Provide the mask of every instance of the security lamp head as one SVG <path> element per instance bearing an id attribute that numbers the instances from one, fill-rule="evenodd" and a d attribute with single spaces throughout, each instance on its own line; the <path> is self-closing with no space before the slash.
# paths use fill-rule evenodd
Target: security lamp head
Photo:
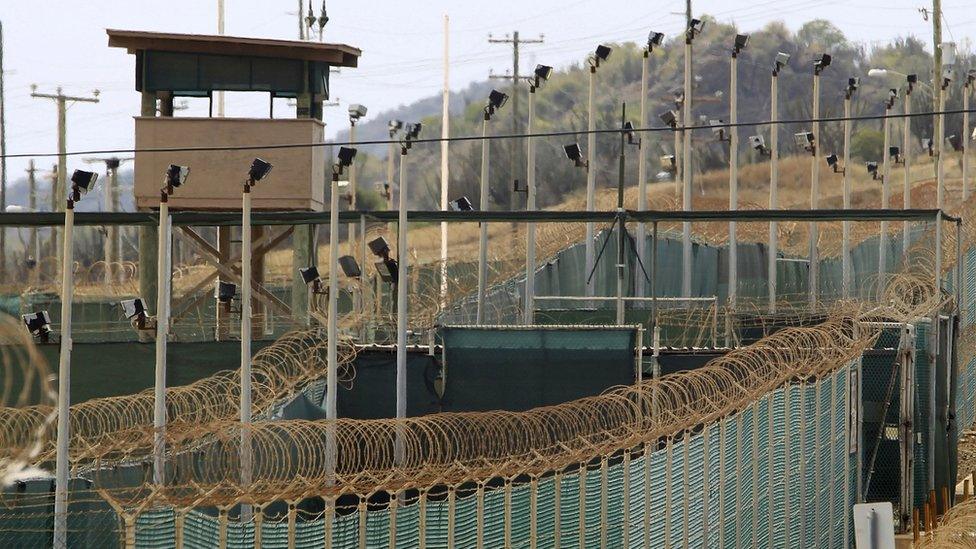
<path id="1" fill-rule="evenodd" d="M 942 88 L 944 89 L 953 81 L 954 77 L 954 70 L 952 66 L 944 66 L 942 73 Z"/>
<path id="2" fill-rule="evenodd" d="M 349 255 L 338 257 L 338 263 L 340 268 L 345 276 L 351 278 L 359 278 L 362 273 L 359 265 L 354 257 Z"/>
<path id="3" fill-rule="evenodd" d="M 248 173 L 249 182 L 257 182 L 263 180 L 271 171 L 274 166 L 270 163 L 259 158 L 255 158 L 253 161 Z"/>
<path id="4" fill-rule="evenodd" d="M 354 122 L 365 116 L 367 112 L 367 107 L 361 104 L 353 104 L 348 107 L 348 112 L 350 120 Z"/>
<path id="5" fill-rule="evenodd" d="M 859 87 L 860 80 L 859 77 L 849 77 L 848 82 L 846 89 L 848 93 L 852 93 L 856 91 Z"/>
<path id="6" fill-rule="evenodd" d="M 687 38 L 692 39 L 697 36 L 700 35 L 703 30 L 705 23 L 703 20 L 693 18 L 690 20 L 687 31 Z"/>
<path id="7" fill-rule="evenodd" d="M 676 128 L 677 124 L 678 113 L 673 110 L 669 110 L 659 115 L 663 123 L 672 128 Z"/>
<path id="8" fill-rule="evenodd" d="M 749 35 L 743 34 L 737 34 L 734 41 L 734 46 L 733 50 L 736 54 L 738 53 L 747 46 L 749 39 Z"/>
<path id="9" fill-rule="evenodd" d="M 71 179 L 72 185 L 72 190 L 76 191 L 76 195 L 84 195 L 94 189 L 95 183 L 98 177 L 98 173 L 80 170 L 75 170 L 72 175 Z"/>
<path id="10" fill-rule="evenodd" d="M 534 76 L 534 80 L 533 84 L 537 88 L 541 86 L 543 82 L 547 81 L 551 76 L 553 72 L 553 67 L 541 64 L 537 64 L 533 72 Z"/>
<path id="11" fill-rule="evenodd" d="M 395 136 L 399 131 L 403 129 L 404 124 L 402 120 L 393 119 L 388 122 L 388 127 L 389 133 L 391 137 Z"/>
<path id="12" fill-rule="evenodd" d="M 138 318 L 144 318 L 147 314 L 147 312 L 143 300 L 140 298 L 133 298 L 135 299 L 124 300 L 119 303 L 123 311 L 125 318 L 131 320 Z"/>
<path id="13" fill-rule="evenodd" d="M 950 146 L 953 150 L 957 152 L 962 150 L 962 142 L 958 135 L 950 135 L 946 137 L 946 144 Z"/>
<path id="14" fill-rule="evenodd" d="M 661 46 L 665 37 L 663 33 L 654 31 L 650 31 L 648 35 L 647 46 L 647 51 L 653 51 L 654 46 Z"/>
<path id="15" fill-rule="evenodd" d="M 469 199 L 465 196 L 463 196 L 449 203 L 450 207 L 452 211 L 473 211 L 473 206 Z"/>
<path id="16" fill-rule="evenodd" d="M 612 52 L 612 48 L 604 44 L 600 44 L 595 48 L 594 54 L 598 62 L 603 62 L 607 61 L 610 56 Z"/>
<path id="17" fill-rule="evenodd" d="M 412 140 L 418 138 L 421 132 L 422 128 L 422 122 L 417 122 L 408 125 L 406 130 L 408 138 Z"/>
<path id="18" fill-rule="evenodd" d="M 47 337 L 50 332 L 50 317 L 47 311 L 42 310 L 22 315 L 22 319 L 31 336 L 37 337 L 43 341 L 47 339 Z"/>
<path id="19" fill-rule="evenodd" d="M 802 147 L 808 147 L 814 143 L 815 138 L 812 132 L 799 132 L 794 134 L 794 141 L 797 146 Z"/>
<path id="20" fill-rule="evenodd" d="M 819 74 L 822 70 L 831 64 L 832 58 L 830 54 L 825 53 L 822 54 L 815 60 L 814 65 L 815 74 Z"/>
<path id="21" fill-rule="evenodd" d="M 922 149 L 927 149 L 929 156 L 934 156 L 934 142 L 932 138 L 921 138 Z"/>
<path id="22" fill-rule="evenodd" d="M 629 144 L 633 144 L 638 141 L 633 123 L 630 121 L 625 121 L 622 128 L 624 136 L 625 136 Z"/>
<path id="23" fill-rule="evenodd" d="M 917 74 L 910 74 L 906 75 L 906 80 L 908 84 L 912 85 L 917 84 L 918 80 Z"/>
<path id="24" fill-rule="evenodd" d="M 876 175 L 878 171 L 878 163 L 875 161 L 869 161 L 867 162 L 866 163 L 866 168 L 868 173 L 874 175 Z"/>
<path id="25" fill-rule="evenodd" d="M 837 166 L 839 161 L 839 159 L 837 155 L 833 153 L 829 155 L 825 158 L 825 159 L 829 167 L 833 168 Z"/>
<path id="26" fill-rule="evenodd" d="M 237 291 L 237 286 L 233 283 L 222 281 L 218 281 L 215 291 L 215 296 L 218 302 L 228 304 L 231 302 L 236 295 Z"/>
<path id="27" fill-rule="evenodd" d="M 774 70 L 774 74 L 778 74 L 779 70 L 788 65 L 791 57 L 791 55 L 787 53 L 782 52 L 778 52 L 775 58 Z"/>
<path id="28" fill-rule="evenodd" d="M 386 257 L 389 255 L 390 249 L 389 245 L 385 239 L 381 236 L 367 243 L 372 254 L 378 257 Z"/>
<path id="29" fill-rule="evenodd" d="M 763 135 L 754 135 L 748 137 L 749 142 L 753 149 L 755 149 L 762 152 L 765 148 L 765 143 Z"/>
<path id="30" fill-rule="evenodd" d="M 564 150 L 567 158 L 574 162 L 579 163 L 582 159 L 582 151 L 580 146 L 578 143 L 575 143 L 564 146 Z"/>
<path id="31" fill-rule="evenodd" d="M 190 171 L 190 167 L 175 165 L 170 165 L 167 169 L 165 179 L 165 183 L 167 188 L 167 192 L 171 194 L 172 190 L 182 186 L 188 177 Z"/>
<path id="32" fill-rule="evenodd" d="M 306 285 L 310 285 L 321 278 L 316 266 L 315 265 L 304 268 L 299 268 L 299 272 L 301 276 L 303 281 Z"/>
<path id="33" fill-rule="evenodd" d="M 492 89 L 489 95 L 488 102 L 488 107 L 493 111 L 499 109 L 507 103 L 509 96 L 502 92 Z"/>
<path id="34" fill-rule="evenodd" d="M 889 155 L 892 156 L 898 156 L 900 153 L 900 147 L 896 146 L 890 146 L 889 149 Z"/>
<path id="35" fill-rule="evenodd" d="M 350 166 L 354 160 L 356 156 L 357 152 L 357 148 L 345 147 L 340 147 L 337 157 L 338 159 L 338 165 L 343 167 Z"/>

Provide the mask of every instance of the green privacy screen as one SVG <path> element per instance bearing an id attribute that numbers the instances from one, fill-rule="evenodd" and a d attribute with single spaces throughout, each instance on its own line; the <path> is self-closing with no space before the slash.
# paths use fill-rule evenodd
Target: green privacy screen
<path id="1" fill-rule="evenodd" d="M 632 327 L 539 327 L 519 328 L 497 327 L 448 327 L 443 330 L 445 362 L 444 367 L 445 382 L 444 411 L 479 411 L 500 409 L 514 411 L 521 411 L 540 406 L 551 405 L 598 394 L 611 386 L 633 383 L 635 378 L 636 329 Z"/>

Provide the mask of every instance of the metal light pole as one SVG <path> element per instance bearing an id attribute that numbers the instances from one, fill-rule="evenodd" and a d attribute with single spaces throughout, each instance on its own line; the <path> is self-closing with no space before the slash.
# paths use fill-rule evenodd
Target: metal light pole
<path id="1" fill-rule="evenodd" d="M 397 285 L 397 337 L 396 360 L 396 418 L 403 421 L 407 414 L 407 387 L 406 372 L 407 364 L 408 294 L 408 275 L 409 257 L 408 248 L 407 183 L 405 170 L 407 153 L 410 143 L 409 134 L 405 143 L 401 148 L 400 174 L 400 188 L 398 210 L 398 241 L 397 248 L 398 262 Z M 402 426 L 398 424 L 395 441 L 394 456 L 395 463 L 402 463 L 405 457 L 405 444 Z"/>
<path id="2" fill-rule="evenodd" d="M 161 190 L 160 197 L 157 254 L 157 316 L 155 350 L 154 411 L 154 426 L 155 432 L 153 458 L 153 482 L 161 486 L 165 481 L 165 430 L 167 421 L 166 402 L 167 347 L 169 328 L 169 312 L 171 289 L 171 221 L 169 212 L 168 199 L 174 188 L 170 180 L 170 172 L 167 171 L 167 185 Z"/>
<path id="3" fill-rule="evenodd" d="M 69 459 L 70 437 L 70 380 L 72 340 L 71 336 L 73 288 L 73 250 L 74 204 L 81 199 L 82 192 L 91 191 L 98 174 L 79 171 L 72 178 L 74 184 L 66 200 L 62 256 L 62 264 L 68 267 L 62 269 L 61 333 L 58 378 L 58 403 L 56 445 L 55 497 L 54 508 L 53 546 L 56 549 L 65 549 L 67 545 L 68 484 L 70 469 Z M 76 179 L 82 182 L 84 188 L 80 187 Z"/>
<path id="4" fill-rule="evenodd" d="M 646 223 L 639 222 L 636 228 L 637 253 L 640 260 L 635 268 L 635 295 L 644 296 L 644 279 L 640 270 L 640 264 L 647 264 Z M 640 91 L 639 118 L 638 126 L 642 128 L 647 125 L 647 105 L 649 62 L 649 57 L 651 50 L 651 44 L 649 39 L 648 47 L 643 50 Z M 647 207 L 647 176 L 646 172 L 647 150 L 642 138 L 638 146 L 638 192 L 637 207 L 638 211 L 645 211 Z"/>
<path id="5" fill-rule="evenodd" d="M 843 106 L 844 117 L 843 130 L 843 209 L 850 209 L 852 189 L 850 167 L 850 142 L 852 130 L 851 111 L 852 98 L 858 87 L 851 78 L 845 90 Z M 842 225 L 842 296 L 846 299 L 850 298 L 851 288 L 850 220 L 843 220 Z"/>
<path id="6" fill-rule="evenodd" d="M 731 54 L 730 65 L 730 87 L 729 146 L 730 177 L 729 184 L 729 210 L 734 211 L 738 209 L 738 144 L 737 87 L 737 71 L 738 55 L 748 42 L 748 37 L 744 35 L 737 35 Z M 738 280 L 737 275 L 737 226 L 734 221 L 729 223 L 729 262 L 728 285 L 728 298 L 730 307 L 735 307 L 737 299 Z"/>
<path id="7" fill-rule="evenodd" d="M 682 132 L 683 138 L 682 157 L 683 166 L 682 173 L 682 209 L 687 212 L 692 210 L 692 167 L 691 150 L 692 132 L 690 128 L 692 117 L 692 43 L 695 36 L 700 33 L 704 23 L 696 19 L 692 19 L 685 33 L 683 104 L 683 114 L 681 123 L 684 128 Z M 682 297 L 691 297 L 692 275 L 692 258 L 691 223 L 686 221 L 682 225 Z"/>
<path id="8" fill-rule="evenodd" d="M 940 43 L 941 54 L 936 64 L 942 66 L 941 74 L 936 76 L 940 79 L 940 86 L 937 92 L 938 96 L 938 114 L 936 120 L 936 130 L 937 134 L 934 143 L 937 153 L 937 208 L 940 210 L 944 209 L 945 179 L 944 156 L 945 126 L 945 109 L 948 93 L 948 88 L 952 78 L 955 55 L 955 44 L 951 42 Z"/>
<path id="9" fill-rule="evenodd" d="M 599 64 L 599 58 L 592 54 L 589 58 L 590 62 L 588 82 L 588 100 L 587 105 L 588 119 L 587 150 L 589 167 L 595 166 L 596 145 L 595 92 L 596 71 Z M 590 296 L 594 295 L 592 279 L 589 275 L 593 269 L 595 259 L 594 250 L 594 225 L 591 221 L 585 224 L 585 269 L 584 274 L 585 278 L 585 295 Z M 588 212 L 594 211 L 595 197 L 595 170 L 588 168 L 586 183 L 586 208 Z"/>
<path id="10" fill-rule="evenodd" d="M 897 98 L 897 89 L 891 89 L 884 105 L 883 136 L 882 190 L 882 209 L 888 209 L 890 205 L 890 196 L 891 192 L 890 183 L 891 176 L 890 167 L 890 147 L 891 137 L 889 116 Z M 879 256 L 878 269 L 879 283 L 883 282 L 887 270 L 889 238 L 888 232 L 890 224 L 886 221 L 882 221 L 881 226 L 879 244 Z"/>
<path id="11" fill-rule="evenodd" d="M 904 177 L 903 188 L 903 208 L 907 210 L 911 208 L 911 175 L 910 171 L 911 159 L 911 96 L 917 79 L 916 75 L 906 75 L 906 86 L 903 103 L 904 107 L 903 136 L 903 144 L 902 148 L 903 156 Z M 910 245 L 910 223 L 906 220 L 903 225 L 903 241 L 902 254 L 906 255 Z"/>
<path id="12" fill-rule="evenodd" d="M 812 149 L 811 172 L 811 209 L 817 209 L 819 205 L 819 194 L 820 164 L 818 156 L 818 142 L 820 138 L 820 125 L 819 121 L 820 111 L 820 76 L 822 71 L 830 62 L 830 56 L 824 53 L 814 65 L 812 123 L 812 132 L 815 140 L 811 145 Z M 811 222 L 809 233 L 809 303 L 811 307 L 815 306 L 818 298 L 819 284 L 819 252 L 818 248 L 819 232 L 819 227 L 815 222 Z"/>
<path id="13" fill-rule="evenodd" d="M 963 108 L 963 129 L 961 137 L 962 145 L 962 196 L 963 202 L 967 201 L 969 197 L 969 154 L 970 128 L 969 105 L 973 82 L 976 77 L 976 72 L 971 68 L 967 73 L 963 87 L 963 96 L 962 100 Z"/>
<path id="14" fill-rule="evenodd" d="M 489 210 L 489 160 L 490 146 L 488 138 L 488 124 L 493 114 L 507 102 L 508 96 L 496 90 L 492 90 L 487 103 L 483 110 L 482 150 L 480 182 L 480 195 L 479 210 L 484 211 Z M 476 323 L 481 325 L 484 321 L 484 303 L 487 287 L 487 259 L 488 237 L 488 222 L 480 222 L 478 277 L 478 290 L 476 316 Z"/>
<path id="15" fill-rule="evenodd" d="M 533 323 L 534 299 L 535 291 L 536 251 L 536 228 L 534 223 L 528 221 L 526 229 L 525 304 L 523 314 L 523 323 L 529 325 Z M 535 145 L 534 138 L 527 136 L 526 143 L 527 152 L 526 203 L 526 211 L 536 211 L 535 160 Z M 535 96 L 537 89 L 541 83 L 538 76 L 530 82 L 528 98 L 528 117 L 526 133 L 531 136 L 534 130 L 535 108 Z"/>
<path id="16" fill-rule="evenodd" d="M 778 209 L 778 173 L 779 145 L 778 102 L 778 78 L 780 70 L 788 63 L 790 55 L 778 52 L 772 72 L 771 83 L 770 142 L 769 146 L 770 170 L 769 209 Z M 767 270 L 768 309 L 770 314 L 776 313 L 777 285 L 778 231 L 776 222 L 769 222 L 769 248 Z"/>

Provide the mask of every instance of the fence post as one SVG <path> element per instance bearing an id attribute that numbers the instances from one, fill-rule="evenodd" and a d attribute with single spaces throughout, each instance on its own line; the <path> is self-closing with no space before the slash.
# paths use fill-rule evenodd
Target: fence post
<path id="1" fill-rule="evenodd" d="M 665 502 L 664 547 L 671 547 L 671 511 L 673 502 L 671 477 L 672 453 L 672 439 L 669 437 L 666 442 L 665 451 Z"/>
<path id="2" fill-rule="evenodd" d="M 391 492 L 389 495 L 389 543 L 391 547 L 396 547 L 397 529 L 397 522 L 398 500 L 396 492 Z M 363 232 L 363 237 L 365 240 L 365 232 Z"/>
<path id="3" fill-rule="evenodd" d="M 418 525 L 419 549 L 426 549 L 426 520 L 427 498 L 427 490 L 421 490 L 419 496 L 419 516 Z"/>
<path id="4" fill-rule="evenodd" d="M 605 549 L 608 533 L 607 522 L 608 524 L 608 479 L 607 460 L 606 456 L 601 456 L 600 465 L 600 480 L 601 484 L 600 491 L 600 545 L 601 549 Z"/>
<path id="5" fill-rule="evenodd" d="M 227 549 L 228 521 L 228 509 L 225 507 L 218 508 L 218 547 L 221 549 Z"/>
<path id="6" fill-rule="evenodd" d="M 683 547 L 689 547 L 690 512 L 690 484 L 689 480 L 690 476 L 690 431 L 686 429 L 683 436 L 683 453 L 684 453 L 682 482 L 683 492 Z"/>
<path id="7" fill-rule="evenodd" d="M 783 433 L 784 455 L 783 486 L 784 501 L 783 524 L 784 547 L 792 547 L 791 542 L 791 530 L 790 526 L 791 520 L 790 478 L 791 466 L 791 446 L 792 442 L 791 431 L 791 397 L 792 387 L 789 381 L 784 388 L 784 428 Z"/>
<path id="8" fill-rule="evenodd" d="M 650 509 L 651 503 L 650 492 L 651 460 L 653 445 L 649 442 L 644 442 L 644 478 L 643 487 L 644 495 L 643 518 L 643 543 L 642 547 L 646 549 L 650 547 Z M 656 233 L 656 222 L 655 224 L 655 235 Z"/>
<path id="9" fill-rule="evenodd" d="M 361 498 L 357 506 L 358 524 L 358 540 L 360 549 L 367 549 L 366 538 L 366 522 L 367 518 L 366 511 L 366 499 Z M 294 549 L 290 547 L 289 549 Z"/>
<path id="10" fill-rule="evenodd" d="M 806 380 L 800 384 L 800 389 L 799 393 L 800 399 L 800 422 L 798 467 L 799 485 L 799 515 L 800 523 L 799 536 L 800 540 L 797 546 L 803 546 L 805 543 L 805 533 L 807 509 L 806 486 L 806 460 L 805 449 L 807 422 L 805 415 L 806 387 Z"/>
<path id="11" fill-rule="evenodd" d="M 511 534 L 511 514 L 512 492 L 511 478 L 504 480 L 504 505 L 503 522 L 504 543 L 506 547 L 512 547 Z"/>
<path id="12" fill-rule="evenodd" d="M 561 491 L 562 473 L 561 471 L 557 471 L 554 476 L 554 539 L 555 547 L 559 547 L 561 542 Z"/>
<path id="13" fill-rule="evenodd" d="M 759 445 L 758 441 L 759 435 L 759 400 L 753 402 L 753 426 L 751 459 L 752 463 L 752 526 L 751 533 L 754 547 L 758 545 L 758 521 L 759 509 L 758 502 L 759 490 L 758 486 L 759 482 Z M 767 437 L 767 448 L 770 442 Z M 766 459 L 769 460 L 769 455 Z"/>
<path id="14" fill-rule="evenodd" d="M 821 494 L 821 434 L 821 405 L 822 379 L 815 380 L 814 397 L 815 401 L 814 410 L 814 481 L 813 486 L 814 524 L 813 528 L 814 538 L 814 543 L 817 543 L 820 533 L 818 530 L 821 523 L 821 508 L 820 504 Z"/>
<path id="15" fill-rule="evenodd" d="M 727 428 L 728 418 L 723 418 L 720 425 L 719 442 L 719 506 L 718 543 L 719 547 L 725 547 L 725 538 L 724 534 L 725 526 L 725 487 L 727 479 L 727 475 L 725 467 L 725 456 L 727 449 Z"/>
<path id="16" fill-rule="evenodd" d="M 288 549 L 295 549 L 296 545 L 296 541 L 297 501 L 287 501 L 287 539 Z M 359 516 L 362 520 L 362 515 Z"/>
<path id="17" fill-rule="evenodd" d="M 254 549 L 261 549 L 262 542 L 263 518 L 263 506 L 258 505 L 254 505 L 253 509 L 254 513 Z"/>
<path id="18" fill-rule="evenodd" d="M 184 538 L 185 520 L 187 509 L 176 511 L 174 519 L 174 539 L 176 549 L 183 549 Z"/>
<path id="19" fill-rule="evenodd" d="M 907 532 L 912 523 L 917 521 L 914 516 L 908 514 L 908 510 L 914 507 L 914 411 L 914 397 L 915 339 L 915 329 L 912 324 L 906 323 L 901 331 L 901 341 L 899 347 L 900 358 L 899 363 L 900 371 L 900 431 L 899 435 L 900 459 L 900 516 L 902 523 L 902 531 Z"/>
<path id="20" fill-rule="evenodd" d="M 447 545 L 448 549 L 454 549 L 455 528 L 456 496 L 456 488 L 452 486 L 448 488 L 447 502 L 448 500 L 448 520 Z"/>
<path id="21" fill-rule="evenodd" d="M 579 547 L 585 547 L 585 528 L 586 506 L 586 491 L 587 465 L 585 462 L 580 464 L 579 475 L 578 473 L 579 483 L 578 501 L 579 507 L 579 534 L 578 538 L 579 542 Z"/>
<path id="22" fill-rule="evenodd" d="M 530 510 L 529 533 L 529 545 L 530 549 L 536 549 L 537 545 L 537 531 L 538 509 L 538 478 L 533 475 L 530 482 Z"/>
<path id="23" fill-rule="evenodd" d="M 631 500 L 630 496 L 631 486 L 630 478 L 631 468 L 631 449 L 627 448 L 624 452 L 622 461 L 623 475 L 623 498 L 622 505 L 623 509 L 622 528 L 622 547 L 629 547 L 630 543 L 630 504 Z"/>
<path id="24" fill-rule="evenodd" d="M 330 497 L 325 499 L 325 511 L 323 517 L 324 543 L 325 549 L 333 549 L 333 526 L 335 514 L 335 505 L 336 501 L 334 497 Z"/>
<path id="25" fill-rule="evenodd" d="M 706 423 L 703 427 L 702 435 L 703 439 L 703 470 L 702 495 L 703 499 L 702 506 L 702 532 L 704 545 L 708 547 L 708 538 L 710 522 L 709 520 L 710 500 L 711 487 L 710 486 L 711 479 L 710 468 L 710 445 L 709 440 L 711 423 Z"/>
<path id="26" fill-rule="evenodd" d="M 476 544 L 477 549 L 483 549 L 484 535 L 484 500 L 485 496 L 484 483 L 479 481 L 477 484 L 476 497 L 476 537 L 477 535 Z"/>

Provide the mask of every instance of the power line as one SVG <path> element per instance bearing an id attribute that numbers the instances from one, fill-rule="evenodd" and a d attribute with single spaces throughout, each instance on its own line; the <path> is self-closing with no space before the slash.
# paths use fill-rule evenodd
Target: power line
<path id="1" fill-rule="evenodd" d="M 592 134 L 619 134 L 623 132 L 649 133 L 737 128 L 742 127 L 797 124 L 817 122 L 825 123 L 850 121 L 854 122 L 961 114 L 967 112 L 976 114 L 976 109 L 951 109 L 951 110 L 852 116 L 824 116 L 816 118 L 799 118 L 770 120 L 766 119 L 741 122 L 734 124 L 727 123 L 652 127 L 616 128 L 589 130 L 571 130 L 514 134 L 474 135 L 449 137 L 419 138 L 411 140 L 411 144 L 439 143 L 443 141 L 456 142 L 552 137 L 576 136 Z M 250 145 L 222 146 L 100 149 L 63 152 L 64 156 L 69 156 L 150 152 L 154 153 L 262 150 L 323 147 L 401 144 L 399 140 L 383 139 L 374 140 L 335 141 Z M 4 158 L 52 157 L 63 153 L 56 152 L 20 153 L 2 155 Z"/>

